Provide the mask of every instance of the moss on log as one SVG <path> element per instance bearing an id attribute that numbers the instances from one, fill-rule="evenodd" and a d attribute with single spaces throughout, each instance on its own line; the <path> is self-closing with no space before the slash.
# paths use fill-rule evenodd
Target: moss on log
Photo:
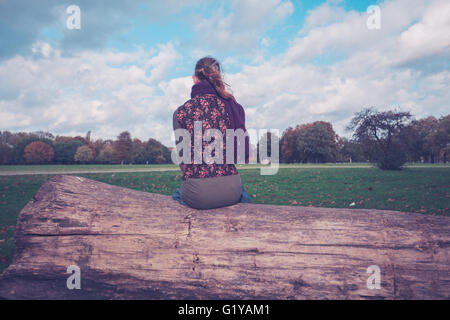
<path id="1" fill-rule="evenodd" d="M 225 208 L 203 211 L 187 208 L 167 196 L 136 191 L 78 177 L 61 175 L 46 183 L 19 214 L 16 232 L 16 251 L 12 263 L 0 277 L 0 298 L 13 299 L 448 299 L 450 295 L 450 265 L 449 260 L 450 218 L 381 210 L 298 207 L 252 204 L 239 204 Z M 66 285 L 69 265 L 77 265 L 81 271 L 81 289 L 69 290 Z M 373 265 L 380 267 L 380 289 L 369 289 L 367 268 Z"/>

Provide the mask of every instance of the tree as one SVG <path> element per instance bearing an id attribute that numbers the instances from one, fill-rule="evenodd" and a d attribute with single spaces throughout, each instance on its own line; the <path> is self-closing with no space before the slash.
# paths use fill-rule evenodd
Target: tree
<path id="1" fill-rule="evenodd" d="M 35 141 L 30 143 L 25 147 L 24 152 L 24 158 L 26 163 L 35 164 L 44 164 L 49 163 L 53 160 L 54 156 L 54 152 L 52 147 L 48 144 L 41 141 Z"/>
<path id="2" fill-rule="evenodd" d="M 438 130 L 439 123 L 437 119 L 433 116 L 429 116 L 429 117 L 417 120 L 412 120 L 400 133 L 402 142 L 403 142 L 406 148 L 408 153 L 408 157 L 410 161 L 419 161 L 423 160 L 429 162 L 434 162 L 434 156 L 431 149 L 432 149 L 427 138 L 427 136 Z"/>
<path id="3" fill-rule="evenodd" d="M 339 152 L 341 159 L 341 161 L 350 162 L 361 162 L 365 161 L 365 158 L 362 146 L 360 143 L 350 140 L 346 138 L 342 138 L 342 144 Z"/>
<path id="4" fill-rule="evenodd" d="M 134 138 L 132 144 L 132 161 L 133 163 L 142 164 L 146 163 L 145 154 L 145 143 L 144 143 L 140 140 L 136 138 Z"/>
<path id="5" fill-rule="evenodd" d="M 12 164 L 14 161 L 14 154 L 13 147 L 6 143 L 4 143 L 0 141 L 0 165 L 7 164 Z"/>
<path id="6" fill-rule="evenodd" d="M 125 131 L 120 134 L 117 138 L 117 140 L 114 144 L 115 154 L 116 159 L 120 162 L 124 162 L 127 163 L 131 162 L 132 158 L 132 150 L 133 148 L 131 136 L 129 132 Z"/>
<path id="7" fill-rule="evenodd" d="M 104 145 L 101 149 L 96 159 L 97 162 L 100 163 L 106 164 L 107 163 L 109 164 L 114 163 L 116 162 L 114 154 L 115 154 L 115 150 L 112 144 L 104 144 Z"/>
<path id="8" fill-rule="evenodd" d="M 22 135 L 19 141 L 14 145 L 14 163 L 18 164 L 22 164 L 25 162 L 24 153 L 25 147 L 32 142 L 39 141 L 43 142 L 49 145 L 50 146 L 52 146 L 52 141 L 48 139 L 44 138 L 40 138 L 36 135 L 33 133 L 26 133 Z"/>
<path id="9" fill-rule="evenodd" d="M 322 121 L 316 121 L 316 122 L 298 125 L 294 128 L 290 127 L 283 133 L 280 143 L 281 154 L 280 157 L 282 162 L 293 163 L 304 162 L 333 162 L 337 160 L 339 143 L 339 138 L 333 129 L 331 123 Z"/>
<path id="10" fill-rule="evenodd" d="M 13 164 L 14 162 L 14 152 L 13 147 L 14 145 L 12 144 L 14 135 L 11 132 L 7 131 L 0 131 L 0 165 L 3 164 Z"/>
<path id="11" fill-rule="evenodd" d="M 169 149 L 160 142 L 155 139 L 151 138 L 147 141 L 147 142 L 145 146 L 145 160 L 152 164 L 157 164 L 170 163 L 171 159 L 171 153 Z"/>
<path id="12" fill-rule="evenodd" d="M 269 131 L 265 133 L 264 133 L 260 140 L 258 142 L 256 147 L 257 155 L 257 162 L 259 162 L 263 163 L 271 160 L 269 160 L 272 156 L 272 139 L 274 139 L 274 141 L 278 141 L 278 146 L 280 146 L 280 141 L 279 137 L 275 134 Z M 263 154 L 261 155 L 265 157 L 262 160 L 260 157 L 260 147 L 265 146 L 267 153 L 267 154 Z"/>
<path id="13" fill-rule="evenodd" d="M 88 163 L 94 160 L 94 155 L 92 150 L 89 146 L 85 145 L 79 147 L 78 148 L 74 156 L 74 160 L 77 162 L 82 163 Z"/>
<path id="14" fill-rule="evenodd" d="M 297 145 L 297 139 L 299 135 L 300 127 L 298 124 L 295 128 L 289 127 L 283 132 L 280 142 L 280 162 L 287 163 L 295 163 L 300 162 L 300 154 Z"/>
<path id="15" fill-rule="evenodd" d="M 450 115 L 448 115 L 440 118 L 436 129 L 428 134 L 425 139 L 425 145 L 429 152 L 432 156 L 433 160 L 438 159 L 446 163 L 447 158 L 450 148 Z"/>
<path id="16" fill-rule="evenodd" d="M 375 151 L 374 156 L 379 168 L 387 170 L 396 170 L 401 169 L 406 160 L 406 151 L 400 139 L 402 130 L 406 127 L 406 123 L 411 117 L 410 112 L 384 111 L 380 112 L 373 108 L 366 108 L 361 111 L 356 113 L 347 127 L 347 130 L 354 130 L 353 136 L 354 140 L 372 148 Z"/>
<path id="17" fill-rule="evenodd" d="M 303 162 L 335 162 L 337 156 L 338 146 L 338 136 L 333 129 L 331 123 L 322 121 L 317 121 L 311 124 L 302 125 L 300 128 L 299 135 L 297 138 L 297 146 Z"/>
<path id="18" fill-rule="evenodd" d="M 77 150 L 82 144 L 79 140 L 76 140 L 72 138 L 66 139 L 58 139 L 58 136 L 54 143 L 55 161 L 56 163 L 60 163 L 65 164 L 73 163 L 75 154 Z"/>

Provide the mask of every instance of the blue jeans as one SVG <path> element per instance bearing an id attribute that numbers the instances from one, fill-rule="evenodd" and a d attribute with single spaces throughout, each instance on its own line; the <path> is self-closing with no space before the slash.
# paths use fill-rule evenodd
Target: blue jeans
<path id="1" fill-rule="evenodd" d="M 251 203 L 251 200 L 248 194 L 244 188 L 245 187 L 241 186 L 242 190 L 241 198 L 240 199 L 240 203 Z M 172 196 L 173 199 L 178 201 L 180 204 L 185 205 L 187 205 L 182 201 L 181 196 L 181 187 L 179 187 L 174 193 Z"/>

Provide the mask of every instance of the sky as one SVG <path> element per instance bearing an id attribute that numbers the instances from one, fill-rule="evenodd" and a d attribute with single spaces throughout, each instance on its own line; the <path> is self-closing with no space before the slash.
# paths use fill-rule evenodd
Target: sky
<path id="1" fill-rule="evenodd" d="M 287 127 L 319 120 L 331 122 L 339 136 L 350 137 L 352 133 L 344 130 L 355 113 L 366 107 L 410 111 L 416 119 L 432 115 L 438 118 L 450 113 L 450 0 L 441 0 L 339 1 L 238 0 L 218 1 L 203 0 L 127 1 L 97 0 L 41 1 L 0 0 L 0 130 L 19 131 L 48 131 L 56 135 L 85 135 L 90 130 L 94 139 L 113 139 L 126 130 L 141 140 L 155 138 L 172 147 L 172 115 L 175 109 L 189 99 L 195 62 L 205 55 L 212 55 L 222 63 L 225 79 L 237 100 L 245 108 L 247 129 L 277 129 L 282 133 Z M 74 4 L 80 8 L 80 28 L 68 28 L 73 12 L 66 9 Z M 379 18 L 368 8 L 375 5 L 379 10 Z"/>

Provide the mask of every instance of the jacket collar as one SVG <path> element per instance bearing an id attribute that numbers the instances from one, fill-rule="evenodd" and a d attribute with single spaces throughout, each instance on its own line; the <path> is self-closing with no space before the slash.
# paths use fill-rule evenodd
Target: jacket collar
<path id="1" fill-rule="evenodd" d="M 201 81 L 196 84 L 193 85 L 191 91 L 191 98 L 193 98 L 198 95 L 207 94 L 213 94 L 217 95 L 217 93 L 213 86 L 207 81 Z"/>

